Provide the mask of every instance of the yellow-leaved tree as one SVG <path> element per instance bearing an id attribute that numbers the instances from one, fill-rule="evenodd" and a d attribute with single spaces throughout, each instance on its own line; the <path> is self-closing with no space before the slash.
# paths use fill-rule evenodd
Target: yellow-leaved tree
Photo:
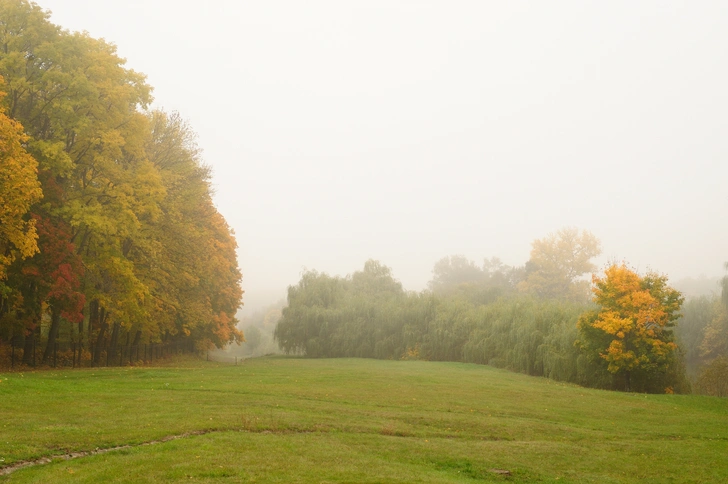
<path id="1" fill-rule="evenodd" d="M 593 276 L 593 299 L 599 309 L 582 314 L 577 324 L 581 336 L 577 343 L 592 361 L 601 361 L 607 365 L 607 370 L 616 377 L 614 382 L 628 391 L 672 391 L 673 386 L 680 384 L 681 372 L 676 367 L 676 347 L 671 329 L 680 315 L 679 311 L 684 300 L 680 292 L 668 286 L 666 276 L 650 272 L 642 277 L 623 264 L 606 268 L 603 277 Z"/>
<path id="2" fill-rule="evenodd" d="M 533 242 L 530 258 L 526 265 L 526 278 L 518 285 L 521 291 L 533 294 L 543 298 L 558 299 L 563 299 L 581 302 L 588 300 L 588 281 L 580 279 L 584 275 L 592 272 L 597 267 L 590 261 L 601 253 L 600 240 L 590 232 L 585 230 L 580 231 L 575 228 L 564 228 L 542 239 L 538 239 Z"/>
<path id="3" fill-rule="evenodd" d="M 23 258 L 30 257 L 38 251 L 35 223 L 28 215 L 31 206 L 42 198 L 42 191 L 37 175 L 37 161 L 27 153 L 23 145 L 28 139 L 19 123 L 5 115 L 4 110 L 0 107 L 0 285 L 6 276 L 6 269 L 18 255 Z M 0 101 L 6 93 L 0 92 Z M 0 88 L 4 78 L 0 77 Z"/>

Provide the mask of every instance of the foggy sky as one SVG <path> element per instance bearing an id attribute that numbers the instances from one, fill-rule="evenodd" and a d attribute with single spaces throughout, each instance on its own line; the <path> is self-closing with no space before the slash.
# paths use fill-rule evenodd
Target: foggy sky
<path id="1" fill-rule="evenodd" d="M 424 289 L 436 259 L 460 253 L 480 263 L 484 257 L 500 256 L 507 264 L 521 265 L 528 259 L 531 241 L 568 225 L 590 230 L 602 241 L 604 252 L 598 263 L 624 259 L 639 270 L 653 269 L 675 278 L 704 274 L 718 277 L 728 256 L 728 142 L 728 2 L 627 1 L 623 2 L 347 1 L 38 0 L 41 6 L 53 11 L 52 22 L 114 42 L 129 67 L 147 74 L 158 107 L 181 112 L 198 134 L 205 161 L 214 168 L 215 203 L 237 234 L 246 305 L 254 308 L 284 294 L 287 285 L 296 283 L 304 267 L 341 275 L 359 270 L 370 257 L 389 265 L 408 290 Z"/>

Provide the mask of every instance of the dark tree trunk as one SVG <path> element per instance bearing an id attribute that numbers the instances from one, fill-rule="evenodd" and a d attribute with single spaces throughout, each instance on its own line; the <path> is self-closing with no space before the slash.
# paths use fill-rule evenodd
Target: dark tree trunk
<path id="1" fill-rule="evenodd" d="M 107 314 L 104 308 L 102 306 L 98 312 L 98 320 L 99 330 L 96 341 L 94 355 L 94 364 L 98 364 L 100 359 L 101 353 L 101 349 L 105 338 L 105 334 L 108 327 L 107 320 Z"/>
<path id="2" fill-rule="evenodd" d="M 142 334 L 141 330 L 137 330 L 133 341 L 132 346 L 136 346 L 140 344 L 141 334 Z"/>
<path id="3" fill-rule="evenodd" d="M 118 340 L 120 329 L 120 323 L 116 322 L 115 322 L 112 327 L 112 332 L 111 334 L 109 348 L 110 346 L 110 351 L 114 352 L 116 349 L 118 345 Z"/>
<path id="4" fill-rule="evenodd" d="M 24 349 L 22 362 L 26 365 L 31 365 L 33 361 L 34 338 L 35 336 L 35 324 L 30 327 L 26 328 L 25 334 Z"/>
<path id="5" fill-rule="evenodd" d="M 89 334 L 93 328 L 97 328 L 99 324 L 99 310 L 100 308 L 98 300 L 96 299 L 89 302 Z"/>
<path id="6" fill-rule="evenodd" d="M 627 371 L 625 373 L 625 381 L 626 391 L 629 392 L 631 391 L 631 384 L 630 377 L 630 373 L 631 372 Z"/>
<path id="7" fill-rule="evenodd" d="M 56 341 L 59 330 L 60 324 L 60 310 L 52 306 L 51 309 L 51 324 L 48 335 L 48 339 L 46 347 L 42 359 L 42 363 L 45 364 L 52 355 Z"/>
<path id="8" fill-rule="evenodd" d="M 80 344 L 83 340 L 83 336 L 84 324 L 85 317 L 78 322 L 78 339 Z M 86 309 L 84 306 L 84 313 Z"/>

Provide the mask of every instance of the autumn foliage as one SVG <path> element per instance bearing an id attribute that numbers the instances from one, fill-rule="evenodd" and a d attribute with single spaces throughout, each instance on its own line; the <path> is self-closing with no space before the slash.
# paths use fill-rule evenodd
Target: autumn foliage
<path id="1" fill-rule="evenodd" d="M 641 277 L 623 264 L 607 267 L 603 277 L 593 276 L 593 299 L 599 309 L 582 314 L 578 322 L 580 337 L 579 344 L 585 352 L 593 358 L 602 360 L 607 366 L 607 370 L 622 381 L 625 389 L 656 390 L 666 379 L 671 367 L 674 363 L 677 346 L 674 341 L 672 328 L 679 317 L 679 312 L 684 299 L 679 292 L 667 285 L 667 277 L 652 273 Z M 671 387 L 667 384 L 662 390 Z"/>
<path id="2" fill-rule="evenodd" d="M 49 22 L 47 13 L 34 3 L 22 0 L 0 0 L 0 76 L 0 186 L 0 341 L 19 336 L 27 341 L 41 334 L 49 347 L 61 333 L 66 340 L 99 345 L 115 345 L 123 339 L 137 343 L 186 338 L 203 345 L 222 345 L 243 339 L 235 318 L 242 297 L 234 234 L 213 205 L 209 170 L 203 162 L 189 127 L 175 114 L 149 110 L 152 89 L 143 75 L 126 68 L 112 45 L 83 33 L 70 33 Z"/>
<path id="3" fill-rule="evenodd" d="M 28 139 L 21 124 L 7 116 L 0 104 L 0 289 L 6 276 L 7 267 L 18 257 L 27 258 L 38 251 L 35 221 L 27 216 L 31 206 L 42 198 L 42 193 L 37 174 L 37 162 L 26 150 L 23 146 Z M 0 75 L 0 102 L 5 95 L 2 91 L 4 81 Z"/>
<path id="4" fill-rule="evenodd" d="M 588 282 L 580 278 L 585 274 L 589 274 L 596 269 L 591 260 L 602 252 L 599 240 L 589 231 L 580 231 L 575 228 L 565 228 L 532 243 L 531 257 L 526 266 L 526 277 L 519 285 L 519 290 L 545 298 L 554 298 L 579 302 L 585 302 L 588 298 Z"/>

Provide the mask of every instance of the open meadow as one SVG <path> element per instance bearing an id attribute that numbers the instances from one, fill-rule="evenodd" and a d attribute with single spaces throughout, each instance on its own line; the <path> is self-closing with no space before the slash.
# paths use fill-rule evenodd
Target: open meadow
<path id="1" fill-rule="evenodd" d="M 430 482 L 728 482 L 728 399 L 698 396 L 629 394 L 588 389 L 472 364 L 352 359 L 306 359 L 275 357 L 247 360 L 238 366 L 188 359 L 175 361 L 174 366 L 90 369 L 0 374 L 0 465 L 6 472 L 17 463 L 72 453 L 89 453 L 75 459 L 59 459 L 0 475 L 0 482 L 350 482 Z"/>

